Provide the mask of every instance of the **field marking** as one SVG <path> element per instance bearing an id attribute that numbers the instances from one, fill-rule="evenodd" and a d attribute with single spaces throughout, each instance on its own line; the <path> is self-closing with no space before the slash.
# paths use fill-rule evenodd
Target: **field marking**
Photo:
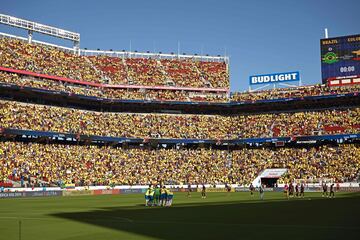
<path id="1" fill-rule="evenodd" d="M 47 220 L 51 219 L 56 220 L 58 219 L 51 218 L 41 217 L 43 218 L 38 217 L 40 218 L 32 217 L 13 217 L 7 216 L 3 217 L 5 216 L 0 216 L 0 219 L 9 219 L 24 220 Z"/>
<path id="2" fill-rule="evenodd" d="M 39 218 L 33 217 L 22 217 L 4 216 L 0 216 L 0 220 L 2 219 L 6 219 L 23 220 L 63 220 L 61 221 L 68 220 L 65 218 L 60 218 L 52 217 L 54 218 L 46 217 L 37 217 Z M 116 219 L 121 220 L 125 220 L 125 222 L 131 223 L 135 222 L 133 220 L 129 218 L 119 217 L 104 217 L 99 219 L 100 220 L 111 220 Z M 67 219 L 69 220 L 73 220 L 75 219 Z"/>

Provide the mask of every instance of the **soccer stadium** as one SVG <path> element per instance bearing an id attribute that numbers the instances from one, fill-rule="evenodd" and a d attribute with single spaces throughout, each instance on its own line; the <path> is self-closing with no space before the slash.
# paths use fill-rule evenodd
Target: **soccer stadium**
<path id="1" fill-rule="evenodd" d="M 45 13 L 42 18 L 18 13 L 9 2 L 6 11 L 0 15 L 0 240 L 24 239 L 28 240 L 49 239 L 70 240 L 97 239 L 356 239 L 360 234 L 360 35 L 350 30 L 344 34 L 329 36 L 328 29 L 316 29 L 323 35 L 316 39 L 315 47 L 318 51 L 319 73 L 315 82 L 308 82 L 303 75 L 303 70 L 284 68 L 277 73 L 260 73 L 255 68 L 247 79 L 235 79 L 229 74 L 241 67 L 230 63 L 235 56 L 225 54 L 191 54 L 178 51 L 170 52 L 126 50 L 103 50 L 82 47 L 92 36 L 100 47 L 107 40 L 64 28 Z M 231 87 L 238 82 L 245 82 L 247 90 L 243 91 Z M 94 32 L 103 30 L 94 24 Z M 191 12 L 182 17 L 191 19 Z M 113 29 L 117 23 L 109 23 Z M 124 46 L 112 46 L 117 49 Z"/>

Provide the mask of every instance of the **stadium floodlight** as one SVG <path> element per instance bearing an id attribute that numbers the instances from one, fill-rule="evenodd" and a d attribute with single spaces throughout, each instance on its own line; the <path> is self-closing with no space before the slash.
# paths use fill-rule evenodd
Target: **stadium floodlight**
<path id="1" fill-rule="evenodd" d="M 42 24 L 11 16 L 3 14 L 0 14 L 0 23 L 6 25 L 23 29 L 28 30 L 28 40 L 31 44 L 32 38 L 32 32 L 36 32 L 47 35 L 72 41 L 73 41 L 75 49 L 79 49 L 80 43 L 80 34 L 62 29 Z"/>

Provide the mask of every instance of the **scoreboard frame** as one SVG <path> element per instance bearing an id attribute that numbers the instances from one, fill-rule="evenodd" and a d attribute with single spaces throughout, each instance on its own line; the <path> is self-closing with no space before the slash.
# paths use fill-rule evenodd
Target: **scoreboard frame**
<path id="1" fill-rule="evenodd" d="M 321 61 L 322 82 L 325 83 L 332 79 L 343 78 L 356 78 L 360 76 L 360 34 L 355 35 L 343 36 L 331 38 L 320 39 Z"/>

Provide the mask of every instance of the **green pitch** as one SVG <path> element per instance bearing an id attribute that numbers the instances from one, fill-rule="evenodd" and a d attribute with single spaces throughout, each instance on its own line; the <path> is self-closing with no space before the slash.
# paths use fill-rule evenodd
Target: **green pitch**
<path id="1" fill-rule="evenodd" d="M 358 239 L 360 235 L 360 193 L 338 193 L 335 199 L 322 198 L 320 193 L 307 193 L 305 199 L 294 199 L 286 200 L 282 193 L 271 193 L 265 192 L 265 201 L 260 201 L 257 193 L 253 198 L 249 193 L 208 193 L 207 199 L 201 199 L 200 193 L 193 193 L 191 198 L 187 198 L 186 193 L 175 193 L 174 204 L 172 208 L 152 207 L 144 207 L 144 196 L 139 194 L 131 195 L 118 195 L 59 197 L 15 199 L 0 199 L 0 239 L 12 240 L 19 239 L 19 223 L 21 219 L 21 240 L 55 239 L 60 240 L 78 240 L 89 239 L 93 240 L 132 239 L 219 239 L 320 239 Z"/>

